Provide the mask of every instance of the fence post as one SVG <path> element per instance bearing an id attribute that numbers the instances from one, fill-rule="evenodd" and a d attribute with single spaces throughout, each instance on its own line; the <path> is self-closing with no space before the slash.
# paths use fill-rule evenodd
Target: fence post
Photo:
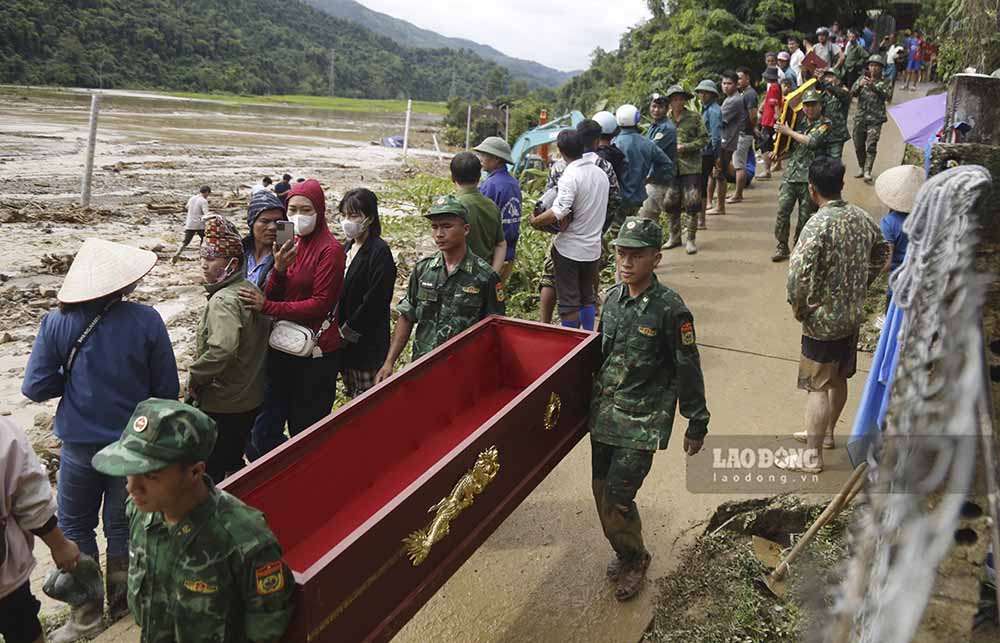
<path id="1" fill-rule="evenodd" d="M 89 122 L 89 134 L 84 173 L 82 178 L 81 199 L 81 206 L 87 209 L 90 205 L 91 197 L 91 188 L 94 156 L 95 152 L 99 107 L 99 95 L 92 95 L 91 108 Z"/>
<path id="2" fill-rule="evenodd" d="M 407 104 L 405 119 L 403 146 L 403 158 L 405 159 L 407 155 L 408 147 L 410 125 L 411 121 L 412 99 L 408 99 Z"/>
<path id="3" fill-rule="evenodd" d="M 471 121 L 471 104 L 469 104 L 467 114 L 467 128 L 466 135 L 465 150 L 468 151 L 470 147 Z"/>

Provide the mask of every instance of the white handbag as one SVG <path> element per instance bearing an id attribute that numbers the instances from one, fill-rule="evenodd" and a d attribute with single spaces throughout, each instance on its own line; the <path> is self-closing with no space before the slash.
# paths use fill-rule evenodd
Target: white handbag
<path id="1" fill-rule="evenodd" d="M 286 320 L 277 321 L 272 328 L 269 338 L 269 346 L 284 353 L 299 357 L 321 358 L 323 354 L 322 350 L 318 345 L 319 338 L 331 325 L 331 320 L 336 318 L 336 305 L 324 321 L 318 332 L 314 332 L 308 327 Z"/>

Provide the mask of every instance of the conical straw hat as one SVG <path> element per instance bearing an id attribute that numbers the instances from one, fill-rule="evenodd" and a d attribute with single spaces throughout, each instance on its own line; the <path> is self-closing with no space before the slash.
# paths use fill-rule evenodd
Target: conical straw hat
<path id="1" fill-rule="evenodd" d="M 157 260 L 157 255 L 152 252 L 117 243 L 99 239 L 87 239 L 80 248 L 69 270 L 57 295 L 57 299 L 62 303 L 69 304 L 94 300 L 119 291 L 134 283 L 150 272 Z"/>
<path id="2" fill-rule="evenodd" d="M 912 165 L 901 165 L 885 171 L 879 175 L 875 182 L 875 190 L 878 197 L 887 207 L 901 213 L 908 213 L 912 211 L 917 193 L 925 181 L 925 169 Z"/>

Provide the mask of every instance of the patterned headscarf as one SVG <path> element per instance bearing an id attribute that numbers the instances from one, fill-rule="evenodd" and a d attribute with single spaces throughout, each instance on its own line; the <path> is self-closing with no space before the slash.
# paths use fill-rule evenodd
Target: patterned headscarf
<path id="1" fill-rule="evenodd" d="M 205 230 L 205 238 L 201 248 L 201 256 L 206 259 L 221 258 L 243 258 L 242 241 L 234 225 L 223 217 L 218 215 L 204 218 Z"/>
<path id="2" fill-rule="evenodd" d="M 261 190 L 251 196 L 247 214 L 247 221 L 248 227 L 252 228 L 255 222 L 261 213 L 270 210 L 280 210 L 285 213 L 286 207 L 284 201 L 274 193 L 268 190 Z"/>

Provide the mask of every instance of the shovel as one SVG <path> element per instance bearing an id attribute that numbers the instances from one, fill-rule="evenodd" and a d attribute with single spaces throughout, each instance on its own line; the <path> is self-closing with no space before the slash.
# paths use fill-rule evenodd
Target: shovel
<path id="1" fill-rule="evenodd" d="M 781 544 L 756 536 L 752 538 L 754 551 L 760 561 L 769 567 L 774 567 L 774 572 L 762 577 L 762 581 L 767 589 L 777 598 L 783 599 L 785 594 L 785 579 L 791 564 L 802 552 L 820 530 L 846 506 L 850 504 L 863 488 L 864 474 L 867 470 L 868 465 L 865 461 L 854 470 L 839 492 L 831 501 L 820 515 L 798 541 L 784 560 L 780 560 Z"/>

